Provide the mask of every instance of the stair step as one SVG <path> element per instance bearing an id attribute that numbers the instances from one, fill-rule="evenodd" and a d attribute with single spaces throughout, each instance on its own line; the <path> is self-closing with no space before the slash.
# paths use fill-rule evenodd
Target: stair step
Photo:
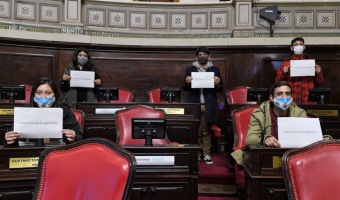
<path id="1" fill-rule="evenodd" d="M 207 196 L 211 195 L 216 196 L 235 196 L 236 194 L 236 192 L 235 185 L 214 184 L 213 184 L 198 184 L 198 194 L 200 195 Z"/>

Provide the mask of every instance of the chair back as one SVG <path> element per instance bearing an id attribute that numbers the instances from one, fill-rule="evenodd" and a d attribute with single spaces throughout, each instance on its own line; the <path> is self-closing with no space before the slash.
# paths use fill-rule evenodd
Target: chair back
<path id="1" fill-rule="evenodd" d="M 166 118 L 166 115 L 163 109 L 155 109 L 147 106 L 141 105 L 135 105 L 137 106 L 132 106 L 126 109 L 121 110 L 117 111 L 115 115 L 116 127 L 116 134 L 117 141 L 119 145 L 144 145 L 146 140 L 142 139 L 133 139 L 132 136 L 132 118 Z M 153 139 L 152 142 L 154 144 L 168 144 L 169 142 L 165 139 Z"/>
<path id="2" fill-rule="evenodd" d="M 81 130 L 84 130 L 84 127 L 85 115 L 84 111 L 77 109 L 71 108 L 71 110 L 75 116 L 77 120 L 79 125 L 81 128 Z"/>
<path id="3" fill-rule="evenodd" d="M 255 105 L 248 105 L 250 106 L 245 106 L 235 110 L 234 109 L 231 116 L 232 118 L 232 123 L 234 134 L 234 148 L 236 148 L 238 149 L 243 147 L 246 146 L 245 140 L 247 135 L 248 129 L 249 124 L 250 120 L 253 110 L 257 108 L 257 106 Z"/>
<path id="4" fill-rule="evenodd" d="M 149 103 L 163 103 L 165 104 L 169 102 L 165 101 L 162 101 L 161 98 L 161 87 L 157 87 L 155 88 L 149 89 L 147 93 L 149 98 Z M 172 103 L 180 103 L 177 101 L 172 101 Z"/>
<path id="5" fill-rule="evenodd" d="M 256 104 L 256 102 L 248 102 L 247 99 L 248 88 L 250 87 L 244 86 L 239 86 L 237 87 L 236 87 L 227 91 L 227 103 L 230 104 Z"/>
<path id="6" fill-rule="evenodd" d="M 148 92 L 149 102 L 152 103 L 157 103 L 161 102 L 160 95 L 160 87 L 158 87 L 156 88 L 150 89 Z"/>
<path id="7" fill-rule="evenodd" d="M 340 199 L 339 188 L 340 172 L 338 169 L 340 166 L 340 140 L 324 140 L 312 144 L 302 148 L 286 151 L 282 158 L 282 165 L 289 200 L 319 200 L 321 199 L 334 200 Z"/>
<path id="8" fill-rule="evenodd" d="M 87 200 L 100 199 L 125 200 L 129 199 L 133 184 L 136 168 L 136 161 L 134 156 L 130 153 L 111 141 L 101 138 L 91 138 L 70 144 L 53 148 L 46 148 L 39 157 L 38 174 L 33 199 L 46 200 Z"/>
<path id="9" fill-rule="evenodd" d="M 125 88 L 119 87 L 118 90 L 118 100 L 110 100 L 110 103 L 122 103 L 133 102 L 134 98 L 134 92 Z M 106 100 L 101 100 L 103 101 L 99 101 L 102 102 L 106 102 Z"/>

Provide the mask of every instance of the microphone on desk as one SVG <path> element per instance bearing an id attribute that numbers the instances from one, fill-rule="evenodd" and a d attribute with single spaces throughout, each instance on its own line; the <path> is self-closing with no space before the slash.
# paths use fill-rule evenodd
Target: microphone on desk
<path id="1" fill-rule="evenodd" d="M 260 137 L 261 137 L 260 140 L 260 145 L 263 146 L 264 146 L 264 139 L 265 133 L 267 128 L 272 127 L 278 127 L 275 125 L 268 125 L 270 126 L 266 126 L 262 131 Z"/>

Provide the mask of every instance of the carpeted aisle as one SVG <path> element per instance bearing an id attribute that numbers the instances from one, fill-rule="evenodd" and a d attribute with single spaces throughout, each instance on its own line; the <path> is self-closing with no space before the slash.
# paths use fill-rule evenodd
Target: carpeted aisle
<path id="1" fill-rule="evenodd" d="M 229 161 L 229 157 L 226 152 L 222 152 L 219 154 L 212 154 L 214 164 L 208 166 L 202 159 L 199 164 L 198 183 L 198 193 L 199 197 L 198 200 L 238 200 L 242 199 L 236 195 L 235 188 L 235 177 L 234 173 L 229 171 L 228 165 Z"/>

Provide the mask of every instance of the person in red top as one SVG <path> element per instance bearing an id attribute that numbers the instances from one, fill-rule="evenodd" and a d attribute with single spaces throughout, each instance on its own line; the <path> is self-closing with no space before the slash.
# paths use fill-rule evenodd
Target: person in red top
<path id="1" fill-rule="evenodd" d="M 298 104 L 309 104 L 308 99 L 309 90 L 315 87 L 315 86 L 319 86 L 323 84 L 324 80 L 321 69 L 320 65 L 315 65 L 315 76 L 295 77 L 290 77 L 290 60 L 298 60 L 307 59 L 307 56 L 303 52 L 305 49 L 304 39 L 301 37 L 296 37 L 291 42 L 291 50 L 293 51 L 293 55 L 288 59 L 284 60 L 277 72 L 275 82 L 284 81 L 288 81 L 288 82 L 292 88 L 292 93 L 293 101 Z"/>

